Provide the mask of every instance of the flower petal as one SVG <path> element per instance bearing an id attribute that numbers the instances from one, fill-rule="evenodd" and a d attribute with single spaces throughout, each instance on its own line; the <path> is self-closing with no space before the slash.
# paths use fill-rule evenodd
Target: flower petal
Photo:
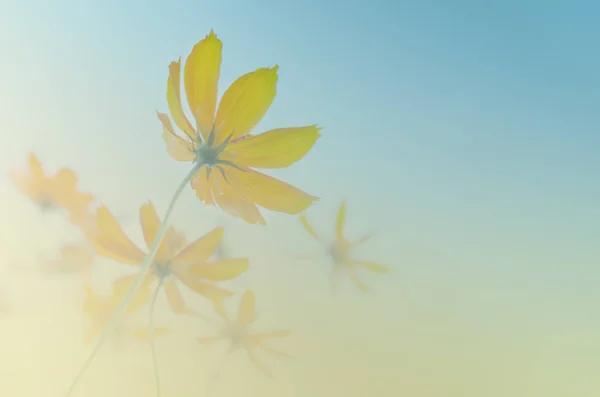
<path id="1" fill-rule="evenodd" d="M 202 167 L 194 177 L 190 183 L 191 187 L 195 191 L 198 198 L 202 202 L 209 205 L 215 205 L 214 199 L 212 195 L 212 191 L 211 182 L 208 177 L 207 167 Z"/>
<path id="2" fill-rule="evenodd" d="M 163 284 L 166 296 L 170 306 L 174 313 L 179 314 L 187 314 L 195 316 L 199 316 L 199 314 L 190 308 L 188 306 L 184 301 L 182 296 L 174 280 L 168 280 Z"/>
<path id="3" fill-rule="evenodd" d="M 264 374 L 268 377 L 272 377 L 272 374 L 270 370 L 256 358 L 254 354 L 251 350 L 247 349 L 247 354 L 250 361 Z"/>
<path id="4" fill-rule="evenodd" d="M 195 154 L 192 144 L 176 134 L 174 130 L 168 115 L 158 112 L 156 113 L 163 125 L 163 133 L 162 137 L 167 147 L 167 152 L 174 160 L 182 162 L 190 162 L 194 160 Z"/>
<path id="5" fill-rule="evenodd" d="M 356 246 L 364 243 L 371 239 L 371 237 L 374 235 L 371 233 L 367 233 L 351 243 L 352 246 Z"/>
<path id="6" fill-rule="evenodd" d="M 266 352 L 276 356 L 287 358 L 294 358 L 293 356 L 287 353 L 279 351 L 261 343 L 261 344 L 258 345 L 259 348 Z"/>
<path id="7" fill-rule="evenodd" d="M 344 227 L 346 215 L 346 203 L 342 202 L 337 215 L 336 223 L 336 227 L 335 231 L 337 240 L 341 242 L 345 242 L 344 233 Z"/>
<path id="8" fill-rule="evenodd" d="M 248 134 L 252 129 L 264 116 L 275 98 L 278 66 L 271 68 L 260 68 L 253 72 L 243 75 L 233 82 L 223 95 L 216 115 L 215 132 L 215 144 L 218 144 L 232 134 L 232 139 Z"/>
<path id="9" fill-rule="evenodd" d="M 48 262 L 46 265 L 46 269 L 50 272 L 55 273 L 78 273 L 82 274 L 89 271 L 92 265 L 95 256 L 92 248 L 89 244 L 77 243 L 65 245 L 60 249 L 60 258 L 56 260 Z"/>
<path id="10" fill-rule="evenodd" d="M 233 292 L 220 288 L 209 282 L 206 282 L 190 276 L 187 272 L 177 272 L 176 275 L 180 281 L 193 291 L 211 300 L 215 308 L 220 314 L 224 312 L 223 303 L 224 299 L 234 295 Z"/>
<path id="11" fill-rule="evenodd" d="M 183 233 L 179 232 L 172 226 L 167 229 L 164 240 L 168 248 L 169 256 L 171 258 L 178 254 L 187 243 L 187 239 Z"/>
<path id="12" fill-rule="evenodd" d="M 367 261 L 361 261 L 355 260 L 357 261 L 352 261 L 356 264 L 363 267 L 371 272 L 383 274 L 392 272 L 391 271 L 389 267 L 378 264 L 373 262 Z"/>
<path id="13" fill-rule="evenodd" d="M 251 324 L 256 320 L 255 301 L 255 293 L 251 290 L 247 290 L 242 297 L 238 313 L 238 321 L 240 325 L 247 326 Z"/>
<path id="14" fill-rule="evenodd" d="M 85 329 L 84 334 L 84 343 L 87 344 L 91 343 L 100 333 L 103 329 L 104 329 L 105 325 L 101 323 L 92 321 L 92 324 Z"/>
<path id="15" fill-rule="evenodd" d="M 369 292 L 369 289 L 364 282 L 361 281 L 351 269 L 348 273 L 349 277 L 354 284 L 362 291 L 365 292 Z"/>
<path id="16" fill-rule="evenodd" d="M 245 198 L 249 201 L 267 209 L 274 211 L 286 213 L 295 215 L 300 213 L 308 208 L 313 202 L 318 200 L 317 197 L 310 195 L 291 185 L 262 173 L 261 173 L 246 167 L 243 172 L 229 166 L 228 171 L 228 176 L 231 175 L 231 181 L 244 187 L 242 191 Z"/>
<path id="17" fill-rule="evenodd" d="M 34 178 L 43 178 L 45 177 L 43 169 L 41 163 L 39 159 L 35 154 L 36 153 L 31 152 L 28 157 L 28 164 L 31 175 Z"/>
<path id="18" fill-rule="evenodd" d="M 248 263 L 248 259 L 242 258 L 233 258 L 229 259 L 218 260 L 210 263 L 201 263 L 190 266 L 188 270 L 190 275 L 193 276 L 203 278 L 212 281 L 225 281 L 233 279 L 237 277 L 248 270 L 249 265 Z"/>
<path id="19" fill-rule="evenodd" d="M 218 39 L 213 30 L 209 34 L 194 46 L 186 61 L 184 69 L 184 82 L 189 108 L 196 119 L 197 127 L 204 140 L 206 141 L 213 126 L 216 108 L 218 84 L 220 73 L 220 68 L 222 57 L 222 42 Z"/>
<path id="20" fill-rule="evenodd" d="M 195 179 L 196 182 L 192 184 L 192 188 L 196 189 L 197 197 L 207 204 L 217 205 L 220 209 L 235 217 L 240 218 L 251 224 L 264 224 L 266 223 L 255 204 L 246 198 L 238 188 L 239 186 L 234 186 L 224 179 L 222 174 L 217 169 L 210 172 L 210 178 L 208 178 L 206 171 L 200 175 L 200 177 Z M 231 168 L 229 167 L 226 172 L 229 178 Z M 206 190 L 208 185 L 208 193 Z"/>
<path id="21" fill-rule="evenodd" d="M 300 220 L 303 226 L 308 233 L 319 242 L 320 238 L 314 229 L 310 224 L 307 219 L 304 215 L 300 215 Z"/>
<path id="22" fill-rule="evenodd" d="M 196 132 L 184 113 L 181 102 L 180 89 L 181 85 L 180 78 L 180 70 L 181 58 L 176 62 L 172 62 L 169 66 L 169 77 L 167 83 L 167 99 L 170 112 L 172 117 L 179 128 L 193 141 L 196 139 Z"/>
<path id="23" fill-rule="evenodd" d="M 154 239 L 161 225 L 161 222 L 152 203 L 150 202 L 143 204 L 140 208 L 140 221 L 142 228 L 145 241 L 148 248 L 150 248 L 154 241 Z M 162 240 L 160 243 L 159 248 L 154 258 L 154 262 L 161 263 L 170 259 L 168 250 L 168 246 L 164 234 Z"/>
<path id="24" fill-rule="evenodd" d="M 296 162 L 305 156 L 307 152 L 311 149 L 320 135 L 318 126 L 315 125 L 302 127 L 274 129 L 255 136 L 233 142 L 227 146 L 227 151 L 235 155 L 235 163 L 255 168 L 284 168 L 289 166 Z"/>
<path id="25" fill-rule="evenodd" d="M 127 307 L 127 312 L 133 312 L 138 310 L 145 306 L 150 301 L 152 296 L 151 287 L 152 283 L 157 279 L 154 275 L 146 275 L 143 280 L 138 290 Z M 113 294 L 110 300 L 112 306 L 116 309 L 121 303 L 138 274 L 133 274 L 122 277 L 113 282 Z"/>
<path id="26" fill-rule="evenodd" d="M 219 208 L 231 215 L 235 217 L 240 218 L 251 224 L 258 224 L 265 225 L 266 223 L 256 205 L 230 186 L 226 186 L 221 188 L 219 193 L 216 194 L 215 199 Z"/>
<path id="27" fill-rule="evenodd" d="M 96 315 L 102 312 L 103 307 L 102 302 L 95 293 L 93 289 L 90 284 L 86 282 L 84 285 L 83 311 L 87 314 L 92 315 Z"/>
<path id="28" fill-rule="evenodd" d="M 77 188 L 77 176 L 72 170 L 62 167 L 55 177 L 49 179 L 48 184 L 45 189 L 46 198 L 51 200 L 55 205 L 67 210 L 70 215 L 71 220 L 73 224 L 78 225 L 90 221 L 90 215 L 88 210 L 89 204 L 95 199 L 92 195 L 80 192 Z"/>
<path id="29" fill-rule="evenodd" d="M 146 255 L 126 236 L 126 235 L 115 218 L 105 206 L 101 206 L 97 211 L 96 216 L 96 228 L 90 232 L 88 236 L 98 254 L 105 257 L 113 259 L 122 263 L 139 265 Z"/>
<path id="30" fill-rule="evenodd" d="M 224 232 L 222 227 L 217 227 L 212 230 L 189 245 L 176 256 L 172 260 L 173 263 L 178 264 L 186 264 L 188 265 L 206 262 L 212 255 L 222 241 Z"/>

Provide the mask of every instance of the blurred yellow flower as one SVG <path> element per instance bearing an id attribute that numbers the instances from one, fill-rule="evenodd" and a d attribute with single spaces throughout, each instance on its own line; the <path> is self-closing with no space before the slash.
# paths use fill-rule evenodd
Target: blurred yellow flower
<path id="1" fill-rule="evenodd" d="M 225 340 L 230 342 L 230 353 L 240 349 L 245 350 L 251 362 L 261 370 L 266 376 L 272 377 L 271 371 L 258 360 L 255 354 L 255 349 L 258 348 L 268 353 L 287 358 L 292 358 L 289 354 L 278 351 L 266 345 L 265 342 L 270 339 L 286 337 L 291 334 L 292 330 L 281 330 L 266 332 L 253 332 L 252 327 L 258 317 L 255 310 L 255 296 L 253 291 L 247 290 L 242 297 L 237 317 L 235 320 L 231 320 L 225 312 L 219 313 L 224 317 L 226 324 L 218 336 L 198 338 L 198 342 L 205 344 Z"/>
<path id="2" fill-rule="evenodd" d="M 356 259 L 352 254 L 352 249 L 362 243 L 367 241 L 371 236 L 368 234 L 354 241 L 349 241 L 344 235 L 344 227 L 346 216 L 346 203 L 342 202 L 337 215 L 335 230 L 335 241 L 327 247 L 327 254 L 330 258 L 332 262 L 332 276 L 331 278 L 332 288 L 335 288 L 335 278 L 338 272 L 345 270 L 350 278 L 362 291 L 367 292 L 369 288 L 356 276 L 356 271 L 360 268 L 368 270 L 372 272 L 381 274 L 391 272 L 390 268 L 373 262 Z M 317 234 L 304 215 L 300 215 L 300 219 L 302 224 L 308 233 L 319 242 L 322 242 L 321 237 Z"/>
<path id="3" fill-rule="evenodd" d="M 125 291 L 121 288 L 117 287 L 113 288 L 112 295 L 104 299 L 100 298 L 93 290 L 90 284 L 86 284 L 83 308 L 90 321 L 89 325 L 85 331 L 85 342 L 88 343 L 95 339 L 98 335 L 108 324 L 114 311 L 121 302 Z M 116 343 L 120 344 L 127 340 L 135 339 L 145 343 L 149 341 L 150 335 L 150 331 L 148 327 L 135 326 L 132 324 L 131 317 L 125 317 L 123 322 L 118 325 L 114 335 Z M 147 304 L 150 299 L 150 292 L 146 290 L 136 296 L 136 297 L 127 308 L 127 313 L 131 315 L 132 313 L 137 311 Z M 166 328 L 154 328 L 154 335 L 158 336 L 166 334 L 169 330 Z"/>
<path id="4" fill-rule="evenodd" d="M 145 294 L 149 287 L 157 280 L 164 289 L 170 306 L 175 313 L 184 313 L 198 316 L 199 314 L 187 306 L 183 300 L 176 280 L 180 281 L 190 289 L 210 299 L 217 310 L 221 310 L 223 300 L 234 293 L 216 286 L 214 282 L 230 280 L 240 275 L 248 269 L 248 260 L 244 258 L 233 258 L 211 261 L 210 259 L 223 237 L 223 228 L 216 228 L 187 246 L 185 237 L 170 226 L 160 245 L 152 263 L 152 271 L 147 273 L 142 282 L 140 291 Z M 115 260 L 122 263 L 139 266 L 146 254 L 135 245 L 124 233 L 118 222 L 106 207 L 102 206 L 98 209 L 96 217 L 97 225 L 95 233 L 91 233 L 89 237 L 98 254 Z M 161 224 L 155 209 L 151 203 L 146 203 L 140 207 L 140 220 L 146 245 L 151 245 Z M 115 284 L 119 289 L 127 290 L 134 281 L 137 273 L 118 279 Z"/>
<path id="5" fill-rule="evenodd" d="M 250 223 L 266 224 L 257 206 L 282 213 L 297 214 L 308 208 L 317 198 L 281 181 L 254 170 L 254 168 L 270 169 L 285 168 L 300 160 L 312 147 L 320 135 L 320 128 L 315 125 L 275 129 L 253 136 L 251 131 L 266 113 L 275 98 L 278 66 L 271 68 L 261 68 L 240 77 L 225 91 L 217 108 L 218 81 L 220 74 L 222 43 L 211 29 L 211 33 L 194 46 L 186 61 L 184 71 L 184 86 L 189 108 L 195 119 L 195 128 L 190 122 L 183 111 L 180 88 L 181 59 L 170 64 L 167 85 L 167 97 L 170 113 L 175 123 L 184 134 L 183 138 L 177 134 L 167 114 L 157 113 L 164 127 L 163 137 L 168 152 L 173 159 L 184 162 L 195 162 L 197 166 L 202 165 L 191 181 L 191 185 L 202 202 L 219 207 L 231 215 L 241 218 Z"/>
<path id="6" fill-rule="evenodd" d="M 63 168 L 54 176 L 46 176 L 38 158 L 34 153 L 30 153 L 28 159 L 28 171 L 15 170 L 10 173 L 10 178 L 17 187 L 44 211 L 55 209 L 65 209 L 69 213 L 71 221 L 76 225 L 80 226 L 89 220 L 88 206 L 94 199 L 92 195 L 80 192 L 77 188 L 77 178 L 75 174 L 72 170 Z"/>

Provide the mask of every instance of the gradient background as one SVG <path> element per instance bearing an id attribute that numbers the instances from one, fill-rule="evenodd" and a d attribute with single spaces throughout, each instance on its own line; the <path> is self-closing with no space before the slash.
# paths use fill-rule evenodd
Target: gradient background
<path id="1" fill-rule="evenodd" d="M 268 213 L 268 228 L 245 224 L 198 203 L 192 191 L 185 192 L 171 221 L 193 239 L 221 223 L 226 226 L 226 240 L 235 255 L 250 257 L 252 269 L 231 286 L 256 289 L 261 328 L 294 328 L 293 336 L 272 344 L 297 356 L 293 361 L 265 356 L 263 360 L 274 372 L 273 380 L 262 376 L 240 353 L 220 366 L 226 345 L 196 346 L 193 336 L 211 334 L 208 325 L 170 315 L 163 296 L 158 320 L 180 330 L 157 342 L 164 396 L 203 396 L 215 367 L 224 369 L 213 391 L 218 396 L 492 396 L 597 396 L 600 392 L 599 281 L 600 235 L 600 98 L 599 5 L 591 1 L 494 1 L 346 2 L 190 1 L 117 0 L 2 1 L 0 9 L 0 165 L 3 173 L 25 166 L 27 153 L 34 150 L 50 172 L 67 165 L 79 173 L 80 185 L 122 218 L 124 227 L 141 246 L 142 239 L 137 216 L 140 205 L 150 198 L 161 215 L 187 167 L 168 158 L 155 110 L 166 111 L 165 88 L 169 62 L 186 55 L 213 27 L 224 43 L 220 93 L 238 76 L 259 67 L 280 65 L 277 99 L 257 130 L 316 123 L 324 127 L 322 138 L 302 162 L 273 174 L 323 199 L 307 213 L 317 229 L 333 236 L 333 224 L 340 201 L 348 201 L 348 235 L 378 232 L 360 254 L 394 268 L 392 276 L 364 276 L 374 292 L 364 295 L 346 281 L 335 296 L 330 293 L 327 262 L 301 263 L 290 260 L 290 254 L 319 249 L 293 217 Z M 12 309 L 0 322 L 0 396 L 61 396 L 90 349 L 81 345 L 80 287 L 74 279 L 45 280 L 30 271 L 42 257 L 56 255 L 61 244 L 79 237 L 59 216 L 44 216 L 5 179 L 1 180 L 0 233 L 2 285 Z M 78 388 L 78 396 L 151 396 L 153 389 L 149 347 L 134 344 L 119 353 L 107 345 Z M 107 288 L 113 277 L 131 269 L 99 260 L 98 289 Z"/>

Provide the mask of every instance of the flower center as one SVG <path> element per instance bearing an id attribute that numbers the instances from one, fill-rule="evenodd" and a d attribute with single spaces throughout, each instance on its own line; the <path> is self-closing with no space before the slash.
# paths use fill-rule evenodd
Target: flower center
<path id="1" fill-rule="evenodd" d="M 224 141 L 215 146 L 215 132 L 214 126 L 206 142 L 203 142 L 199 135 L 197 139 L 199 144 L 195 151 L 196 154 L 194 162 L 196 162 L 199 167 L 206 166 L 207 168 L 207 174 L 210 178 L 210 173 L 213 168 L 216 168 L 222 175 L 225 180 L 229 182 L 223 167 L 226 166 L 230 166 L 243 171 L 241 168 L 234 163 L 228 160 L 220 158 L 220 154 L 224 151 L 231 140 L 233 136 L 233 133 L 228 136 Z"/>
<path id="2" fill-rule="evenodd" d="M 232 346 L 234 347 L 242 345 L 246 337 L 246 333 L 244 327 L 235 322 L 233 323 L 229 323 L 223 330 L 223 335 L 229 339 Z"/>
<path id="3" fill-rule="evenodd" d="M 199 162 L 209 167 L 213 167 L 218 164 L 219 156 L 219 151 L 214 148 L 207 145 L 200 144 L 196 151 L 196 162 Z"/>
<path id="4" fill-rule="evenodd" d="M 172 273 L 170 269 L 170 264 L 169 262 L 163 263 L 155 262 L 153 265 L 154 272 L 157 277 L 161 280 L 164 280 L 169 277 Z"/>
<path id="5" fill-rule="evenodd" d="M 46 197 L 41 197 L 38 201 L 38 205 L 44 213 L 52 210 L 55 208 L 53 201 Z"/>
<path id="6" fill-rule="evenodd" d="M 334 264 L 341 264 L 347 262 L 349 255 L 349 248 L 343 245 L 338 242 L 331 243 L 329 250 L 329 254 Z"/>

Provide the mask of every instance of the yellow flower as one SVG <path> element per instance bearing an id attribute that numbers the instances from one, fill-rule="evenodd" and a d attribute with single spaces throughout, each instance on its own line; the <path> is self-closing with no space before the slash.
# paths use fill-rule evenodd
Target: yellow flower
<path id="1" fill-rule="evenodd" d="M 90 323 L 85 332 L 85 342 L 89 344 L 108 324 L 112 315 L 121 301 L 126 290 L 116 287 L 112 290 L 112 295 L 106 299 L 102 299 L 96 295 L 90 285 L 86 283 L 83 308 L 85 313 L 89 316 Z M 136 327 L 129 321 L 125 321 L 118 325 L 114 335 L 117 343 L 121 343 L 125 340 L 130 339 L 136 339 L 142 342 L 148 342 L 151 331 L 146 327 Z M 150 293 L 147 289 L 144 294 L 140 294 L 131 303 L 126 310 L 130 314 L 142 308 L 150 300 Z M 154 334 L 158 336 L 166 334 L 169 330 L 165 328 L 154 328 Z M 125 319 L 130 320 L 130 318 Z"/>
<path id="2" fill-rule="evenodd" d="M 88 206 L 93 200 L 93 196 L 79 191 L 76 186 L 77 180 L 75 173 L 71 170 L 63 168 L 54 177 L 46 176 L 39 160 L 34 153 L 30 153 L 28 160 L 29 170 L 24 172 L 22 171 L 15 171 L 11 172 L 10 177 L 14 184 L 26 195 L 44 211 L 55 209 L 63 209 L 67 210 L 73 223 L 79 226 L 86 222 L 89 218 Z"/>
<path id="3" fill-rule="evenodd" d="M 391 269 L 373 262 L 361 260 L 354 258 L 351 251 L 358 245 L 368 240 L 371 236 L 367 234 L 355 241 L 349 241 L 344 235 L 344 227 L 346 215 L 346 203 L 342 202 L 338 212 L 335 228 L 336 237 L 334 242 L 327 247 L 327 253 L 331 260 L 333 265 L 331 282 L 334 289 L 335 287 L 335 277 L 338 272 L 345 270 L 350 278 L 362 291 L 367 292 L 369 288 L 356 276 L 356 270 L 362 268 L 379 274 L 390 273 Z M 321 242 L 322 240 L 309 223 L 305 216 L 301 215 L 300 219 L 304 227 L 309 234 L 318 241 Z"/>
<path id="4" fill-rule="evenodd" d="M 198 316 L 198 314 L 187 306 L 183 300 L 176 280 L 180 281 L 190 289 L 210 299 L 217 310 L 221 310 L 222 300 L 234 294 L 217 286 L 213 282 L 230 280 L 240 275 L 248 269 L 248 260 L 244 258 L 233 258 L 213 261 L 209 260 L 223 238 L 223 228 L 216 228 L 186 247 L 186 238 L 170 226 L 160 245 L 149 272 L 144 278 L 140 290 L 143 295 L 154 282 L 159 281 L 165 292 L 170 306 L 175 313 L 184 313 Z M 97 210 L 97 229 L 89 237 L 98 254 L 115 260 L 119 262 L 138 266 L 146 255 L 127 237 L 117 221 L 107 208 L 103 206 Z M 148 247 L 151 245 L 161 224 L 154 207 L 150 202 L 140 207 L 140 220 L 145 241 Z M 127 290 L 138 274 L 133 274 L 119 279 L 114 284 L 119 288 Z"/>
<path id="5" fill-rule="evenodd" d="M 252 331 L 252 327 L 258 317 L 255 310 L 255 299 L 253 291 L 247 290 L 242 297 L 238 313 L 237 319 L 233 320 L 229 319 L 225 312 L 220 313 L 224 318 L 226 323 L 219 335 L 211 337 L 198 338 L 198 341 L 203 344 L 226 340 L 230 342 L 230 352 L 240 349 L 244 349 L 252 363 L 258 367 L 264 374 L 270 377 L 272 376 L 270 370 L 257 360 L 254 352 L 257 347 L 265 352 L 284 357 L 291 358 L 292 356 L 274 349 L 266 345 L 265 342 L 270 339 L 286 337 L 291 334 L 291 330 L 282 330 L 266 332 L 256 332 Z"/>
<path id="6" fill-rule="evenodd" d="M 274 211 L 296 215 L 308 208 L 317 198 L 281 181 L 254 170 L 254 168 L 270 169 L 285 168 L 300 160 L 312 147 L 320 135 L 320 128 L 315 125 L 299 127 L 275 129 L 253 136 L 251 131 L 266 113 L 275 98 L 278 66 L 271 68 L 261 68 L 240 77 L 225 91 L 217 108 L 217 95 L 221 61 L 222 43 L 212 31 L 194 46 L 186 61 L 184 71 L 184 86 L 189 108 L 195 119 L 195 128 L 190 122 L 183 111 L 180 88 L 181 59 L 170 64 L 167 85 L 167 99 L 171 116 L 177 126 L 184 134 L 184 138 L 177 135 L 167 114 L 157 113 L 164 127 L 163 137 L 168 152 L 173 159 L 184 162 L 195 162 L 204 164 L 191 181 L 191 185 L 202 202 L 219 207 L 231 215 L 241 218 L 250 223 L 266 224 L 257 206 Z"/>

